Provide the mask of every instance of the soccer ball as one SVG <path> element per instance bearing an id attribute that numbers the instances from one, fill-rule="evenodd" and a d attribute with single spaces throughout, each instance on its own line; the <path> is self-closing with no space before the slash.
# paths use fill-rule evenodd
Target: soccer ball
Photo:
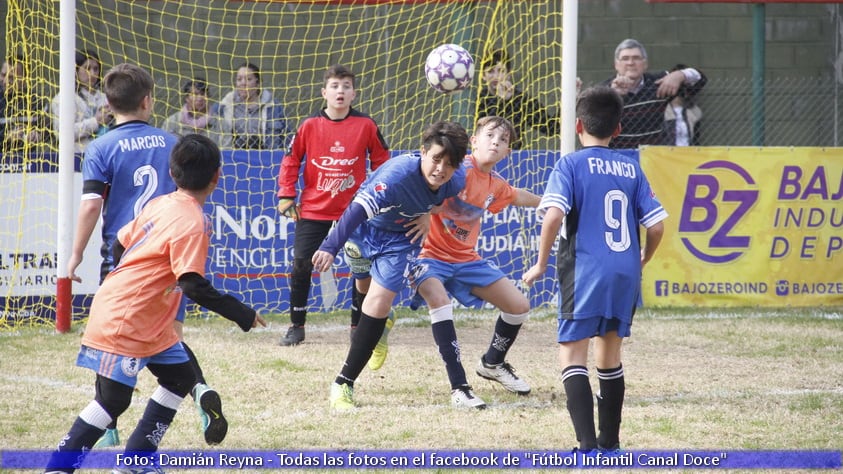
<path id="1" fill-rule="evenodd" d="M 425 64 L 425 73 L 428 83 L 436 90 L 446 94 L 465 89 L 470 83 L 473 77 L 475 68 L 473 59 L 467 50 L 457 44 L 443 44 L 434 49 L 427 57 Z"/>

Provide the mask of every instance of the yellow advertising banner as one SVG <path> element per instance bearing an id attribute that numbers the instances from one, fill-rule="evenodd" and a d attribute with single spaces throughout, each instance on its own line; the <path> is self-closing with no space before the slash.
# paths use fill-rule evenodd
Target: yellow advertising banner
<path id="1" fill-rule="evenodd" d="M 644 305 L 651 306 L 818 306 L 843 304 L 843 148 L 727 147 L 642 147 L 640 154 L 641 164 L 657 196 L 670 215 L 665 222 L 665 235 L 655 257 L 644 269 L 642 286 Z"/>

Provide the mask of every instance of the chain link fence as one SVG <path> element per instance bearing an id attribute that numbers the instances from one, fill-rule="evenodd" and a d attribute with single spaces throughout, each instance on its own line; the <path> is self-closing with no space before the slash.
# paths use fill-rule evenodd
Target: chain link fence
<path id="1" fill-rule="evenodd" d="M 711 78 L 696 100 L 703 113 L 700 130 L 700 146 L 793 146 L 838 147 L 843 139 L 841 127 L 841 87 L 833 77 L 804 78 L 773 78 L 765 80 L 762 87 L 754 88 L 752 78 Z M 763 96 L 763 101 L 754 98 Z"/>

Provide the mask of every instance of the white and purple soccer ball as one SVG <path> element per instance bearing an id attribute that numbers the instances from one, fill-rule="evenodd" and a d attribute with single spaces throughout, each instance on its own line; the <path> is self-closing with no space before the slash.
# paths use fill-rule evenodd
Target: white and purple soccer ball
<path id="1" fill-rule="evenodd" d="M 425 73 L 428 83 L 436 90 L 446 94 L 462 90 L 468 87 L 474 75 L 475 68 L 473 58 L 467 50 L 457 44 L 443 44 L 434 49 L 427 57 L 425 64 Z"/>

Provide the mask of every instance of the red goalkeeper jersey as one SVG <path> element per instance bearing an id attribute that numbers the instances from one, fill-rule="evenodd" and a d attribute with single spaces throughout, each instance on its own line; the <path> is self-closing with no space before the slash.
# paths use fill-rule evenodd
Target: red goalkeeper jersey
<path id="1" fill-rule="evenodd" d="M 373 171 L 389 158 L 388 147 L 375 121 L 365 114 L 350 108 L 350 112 L 344 119 L 332 120 L 322 111 L 304 120 L 300 125 L 293 140 L 290 151 L 283 159 L 278 179 L 279 189 L 277 196 L 291 198 L 297 195 L 296 189 L 303 163 L 303 186 L 300 197 L 301 217 L 305 219 L 324 220 L 338 220 L 367 176 L 367 159 Z"/>

